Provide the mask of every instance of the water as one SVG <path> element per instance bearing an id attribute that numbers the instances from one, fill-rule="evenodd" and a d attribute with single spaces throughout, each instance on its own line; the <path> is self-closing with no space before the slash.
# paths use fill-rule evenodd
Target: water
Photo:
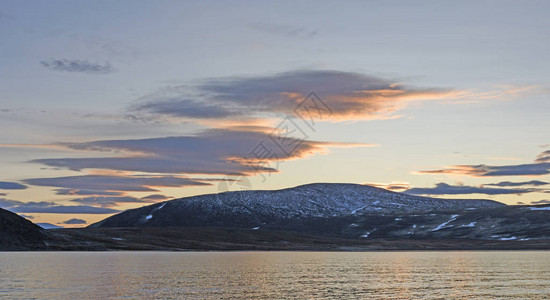
<path id="1" fill-rule="evenodd" d="M 497 251 L 492 252 L 110 252 L 0 253 L 0 298 L 93 299 L 120 298 L 209 299 L 245 298 L 264 299 L 332 299 L 339 298 L 354 299 L 377 298 L 407 299 L 412 298 L 444 299 L 470 298 L 489 299 L 493 298 L 550 299 L 550 251 L 531 251 L 509 252 Z"/>

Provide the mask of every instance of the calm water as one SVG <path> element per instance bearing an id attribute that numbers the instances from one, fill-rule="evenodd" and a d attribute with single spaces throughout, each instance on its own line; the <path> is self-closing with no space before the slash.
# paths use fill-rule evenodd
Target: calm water
<path id="1" fill-rule="evenodd" d="M 293 298 L 305 299 L 424 298 L 489 298 L 550 299 L 550 252 L 308 252 L 204 252 L 200 253 L 152 252 L 65 252 L 61 253 L 0 253 L 0 298 L 44 298 L 67 299 L 91 298 L 95 299 L 114 298 L 162 298 L 166 299 L 185 298 L 215 299 L 226 298 L 284 299 Z"/>

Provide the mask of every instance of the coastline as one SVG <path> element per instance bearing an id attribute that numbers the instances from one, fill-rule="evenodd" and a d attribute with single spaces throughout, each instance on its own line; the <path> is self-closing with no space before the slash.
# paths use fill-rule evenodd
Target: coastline
<path id="1" fill-rule="evenodd" d="M 518 240 L 431 239 L 391 239 L 387 238 L 369 239 L 349 239 L 336 237 L 312 235 L 294 232 L 282 231 L 238 229 L 217 228 L 213 227 L 203 228 L 170 228 L 113 228 L 105 229 L 95 228 L 61 229 L 47 230 L 48 238 L 45 242 L 44 247 L 29 249 L 8 249 L 8 251 L 180 251 L 184 252 L 239 251 L 298 251 L 325 252 L 330 251 L 345 252 L 384 251 L 516 251 L 550 250 L 550 239 Z"/>

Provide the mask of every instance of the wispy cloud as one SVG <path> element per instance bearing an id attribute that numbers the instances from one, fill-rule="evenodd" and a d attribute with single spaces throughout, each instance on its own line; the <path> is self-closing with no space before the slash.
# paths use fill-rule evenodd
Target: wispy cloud
<path id="1" fill-rule="evenodd" d="M 514 189 L 496 188 L 477 187 L 473 186 L 459 185 L 451 185 L 444 183 L 437 183 L 435 187 L 431 188 L 414 188 L 406 190 L 405 193 L 416 195 L 448 195 L 471 194 L 501 195 L 506 194 L 521 194 L 528 193 L 536 191 L 535 189 L 523 189 L 518 188 Z"/>
<path id="2" fill-rule="evenodd" d="M 43 213 L 66 214 L 111 214 L 121 212 L 118 210 L 107 208 L 88 206 L 87 205 L 69 206 L 59 205 L 53 202 L 48 202 L 44 201 L 40 202 L 25 202 L 0 198 L 0 207 L 16 213 Z"/>
<path id="3" fill-rule="evenodd" d="M 26 189 L 27 187 L 27 186 L 17 183 L 12 182 L 8 182 L 0 181 L 0 189 L 11 190 L 17 190 Z"/>
<path id="4" fill-rule="evenodd" d="M 70 200 L 71 201 L 80 204 L 95 206 L 106 207 L 112 207 L 120 205 L 122 203 L 155 203 L 159 201 L 147 199 L 142 199 L 129 196 L 117 197 L 97 197 L 93 196 L 91 197 L 87 197 Z"/>
<path id="5" fill-rule="evenodd" d="M 172 198 L 174 197 L 158 194 L 153 194 L 141 198 L 141 200 L 154 201 L 154 202 L 159 201 L 167 200 Z"/>
<path id="6" fill-rule="evenodd" d="M 489 184 L 485 184 L 485 186 L 492 186 L 507 187 L 526 186 L 539 186 L 546 185 L 550 184 L 550 183 L 541 181 L 533 180 L 532 181 L 518 182 L 513 182 L 507 181 L 496 183 Z"/>
<path id="7" fill-rule="evenodd" d="M 542 153 L 537 157 L 536 162 L 542 163 L 543 162 L 550 162 L 550 150 L 547 150 Z"/>
<path id="8" fill-rule="evenodd" d="M 40 64 L 45 67 L 51 70 L 57 71 L 68 72 L 76 72 L 96 74 L 106 74 L 114 72 L 115 70 L 110 63 L 106 63 L 102 64 L 98 63 L 93 63 L 86 60 L 79 60 L 57 59 L 48 59 L 50 60 L 41 61 Z"/>
<path id="9" fill-rule="evenodd" d="M 147 192 L 156 191 L 155 187 L 174 187 L 197 186 L 202 186 L 211 185 L 211 183 L 185 178 L 170 176 L 147 177 L 145 176 L 114 176 L 92 175 L 84 175 L 80 176 L 75 176 L 48 178 L 36 178 L 23 180 L 29 184 L 39 186 L 50 186 L 68 189 L 81 190 L 114 191 L 120 191 Z M 95 194 L 106 194 L 105 192 Z"/>
<path id="10" fill-rule="evenodd" d="M 265 160 L 260 161 L 253 159 L 252 151 L 262 144 L 271 154 L 267 161 L 282 161 L 302 158 L 317 154 L 326 153 L 330 147 L 358 147 L 369 146 L 369 144 L 323 142 L 306 140 L 304 136 L 285 136 L 282 142 L 294 146 L 293 152 L 285 152 L 266 128 L 247 128 L 247 130 L 212 129 L 204 131 L 194 136 L 188 136 L 127 140 L 111 140 L 69 144 L 63 144 L 67 147 L 84 150 L 106 150 L 140 153 L 139 155 L 116 157 L 70 158 L 41 159 L 31 161 L 53 167 L 66 168 L 73 170 L 94 169 L 102 169 L 154 173 L 240 175 L 248 175 L 259 172 L 278 172 L 274 167 L 264 165 Z M 128 187 L 124 186 L 118 189 L 106 188 L 110 178 L 104 179 L 100 177 L 77 177 L 57 179 L 30 179 L 23 181 L 29 184 L 55 186 L 68 188 L 96 190 L 147 191 L 148 181 L 160 181 L 160 178 L 112 178 L 113 186 L 121 186 L 120 180 L 130 183 Z M 172 178 L 176 185 L 206 185 L 203 181 L 190 179 Z M 82 182 L 81 178 L 92 184 L 73 185 L 73 179 Z M 93 185 L 93 180 L 101 180 L 100 185 Z M 163 182 L 168 182 L 167 177 Z"/>
<path id="11" fill-rule="evenodd" d="M 534 163 L 528 164 L 510 165 L 492 166 L 483 164 L 477 165 L 456 165 L 447 167 L 442 169 L 432 170 L 426 170 L 414 172 L 416 174 L 437 174 L 460 175 L 479 177 L 513 176 L 538 176 L 550 174 L 550 162 L 546 162 L 546 156 L 548 151 L 545 151 L 538 156 Z"/>
<path id="12" fill-rule="evenodd" d="M 368 185 L 371 186 L 385 189 L 393 191 L 402 191 L 411 188 L 411 184 L 407 182 L 393 182 L 391 183 L 364 183 L 364 185 Z"/>
<path id="13" fill-rule="evenodd" d="M 113 191 L 95 190 L 91 190 L 69 189 L 56 189 L 54 190 L 57 196 L 58 195 L 62 195 L 83 196 L 89 196 L 93 195 L 98 196 L 123 196 L 124 194 L 123 192 Z"/>
<path id="14" fill-rule="evenodd" d="M 441 174 L 462 175 L 478 177 L 507 176 L 537 176 L 550 174 L 550 163 L 536 163 L 534 164 L 511 165 L 503 166 L 475 165 L 457 165 L 448 167 L 443 169 L 433 170 L 418 171 L 417 174 Z"/>
<path id="15" fill-rule="evenodd" d="M 162 99 L 155 102 L 151 102 L 138 105 L 134 108 L 137 111 L 155 114 L 172 116 L 173 117 L 179 117 L 203 119 L 222 118 L 239 115 L 239 110 L 230 110 L 229 108 L 214 104 L 210 104 L 194 100 L 186 99 L 170 98 L 172 99 Z"/>

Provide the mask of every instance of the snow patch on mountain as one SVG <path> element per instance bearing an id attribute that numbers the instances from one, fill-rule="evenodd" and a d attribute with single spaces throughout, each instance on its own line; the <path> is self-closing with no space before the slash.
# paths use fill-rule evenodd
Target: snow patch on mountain
<path id="1" fill-rule="evenodd" d="M 168 202 L 163 202 L 161 205 L 155 208 L 153 208 L 153 209 L 146 217 L 145 215 L 144 221 L 146 222 L 152 219 L 153 218 L 153 214 L 154 212 L 159 210 L 163 208 L 166 204 Z"/>
<path id="2" fill-rule="evenodd" d="M 464 224 L 459 227 L 475 227 L 475 226 L 477 222 L 472 222 L 468 224 Z"/>
<path id="3" fill-rule="evenodd" d="M 550 210 L 550 206 L 546 206 L 548 207 L 529 207 L 530 210 L 535 211 L 546 210 Z"/>
<path id="4" fill-rule="evenodd" d="M 432 231 L 436 231 L 449 227 L 453 227 L 453 225 L 447 225 L 450 223 L 456 220 L 456 218 L 460 215 L 452 215 L 450 220 L 447 221 L 439 225 L 435 228 L 430 231 L 434 232 Z"/>

